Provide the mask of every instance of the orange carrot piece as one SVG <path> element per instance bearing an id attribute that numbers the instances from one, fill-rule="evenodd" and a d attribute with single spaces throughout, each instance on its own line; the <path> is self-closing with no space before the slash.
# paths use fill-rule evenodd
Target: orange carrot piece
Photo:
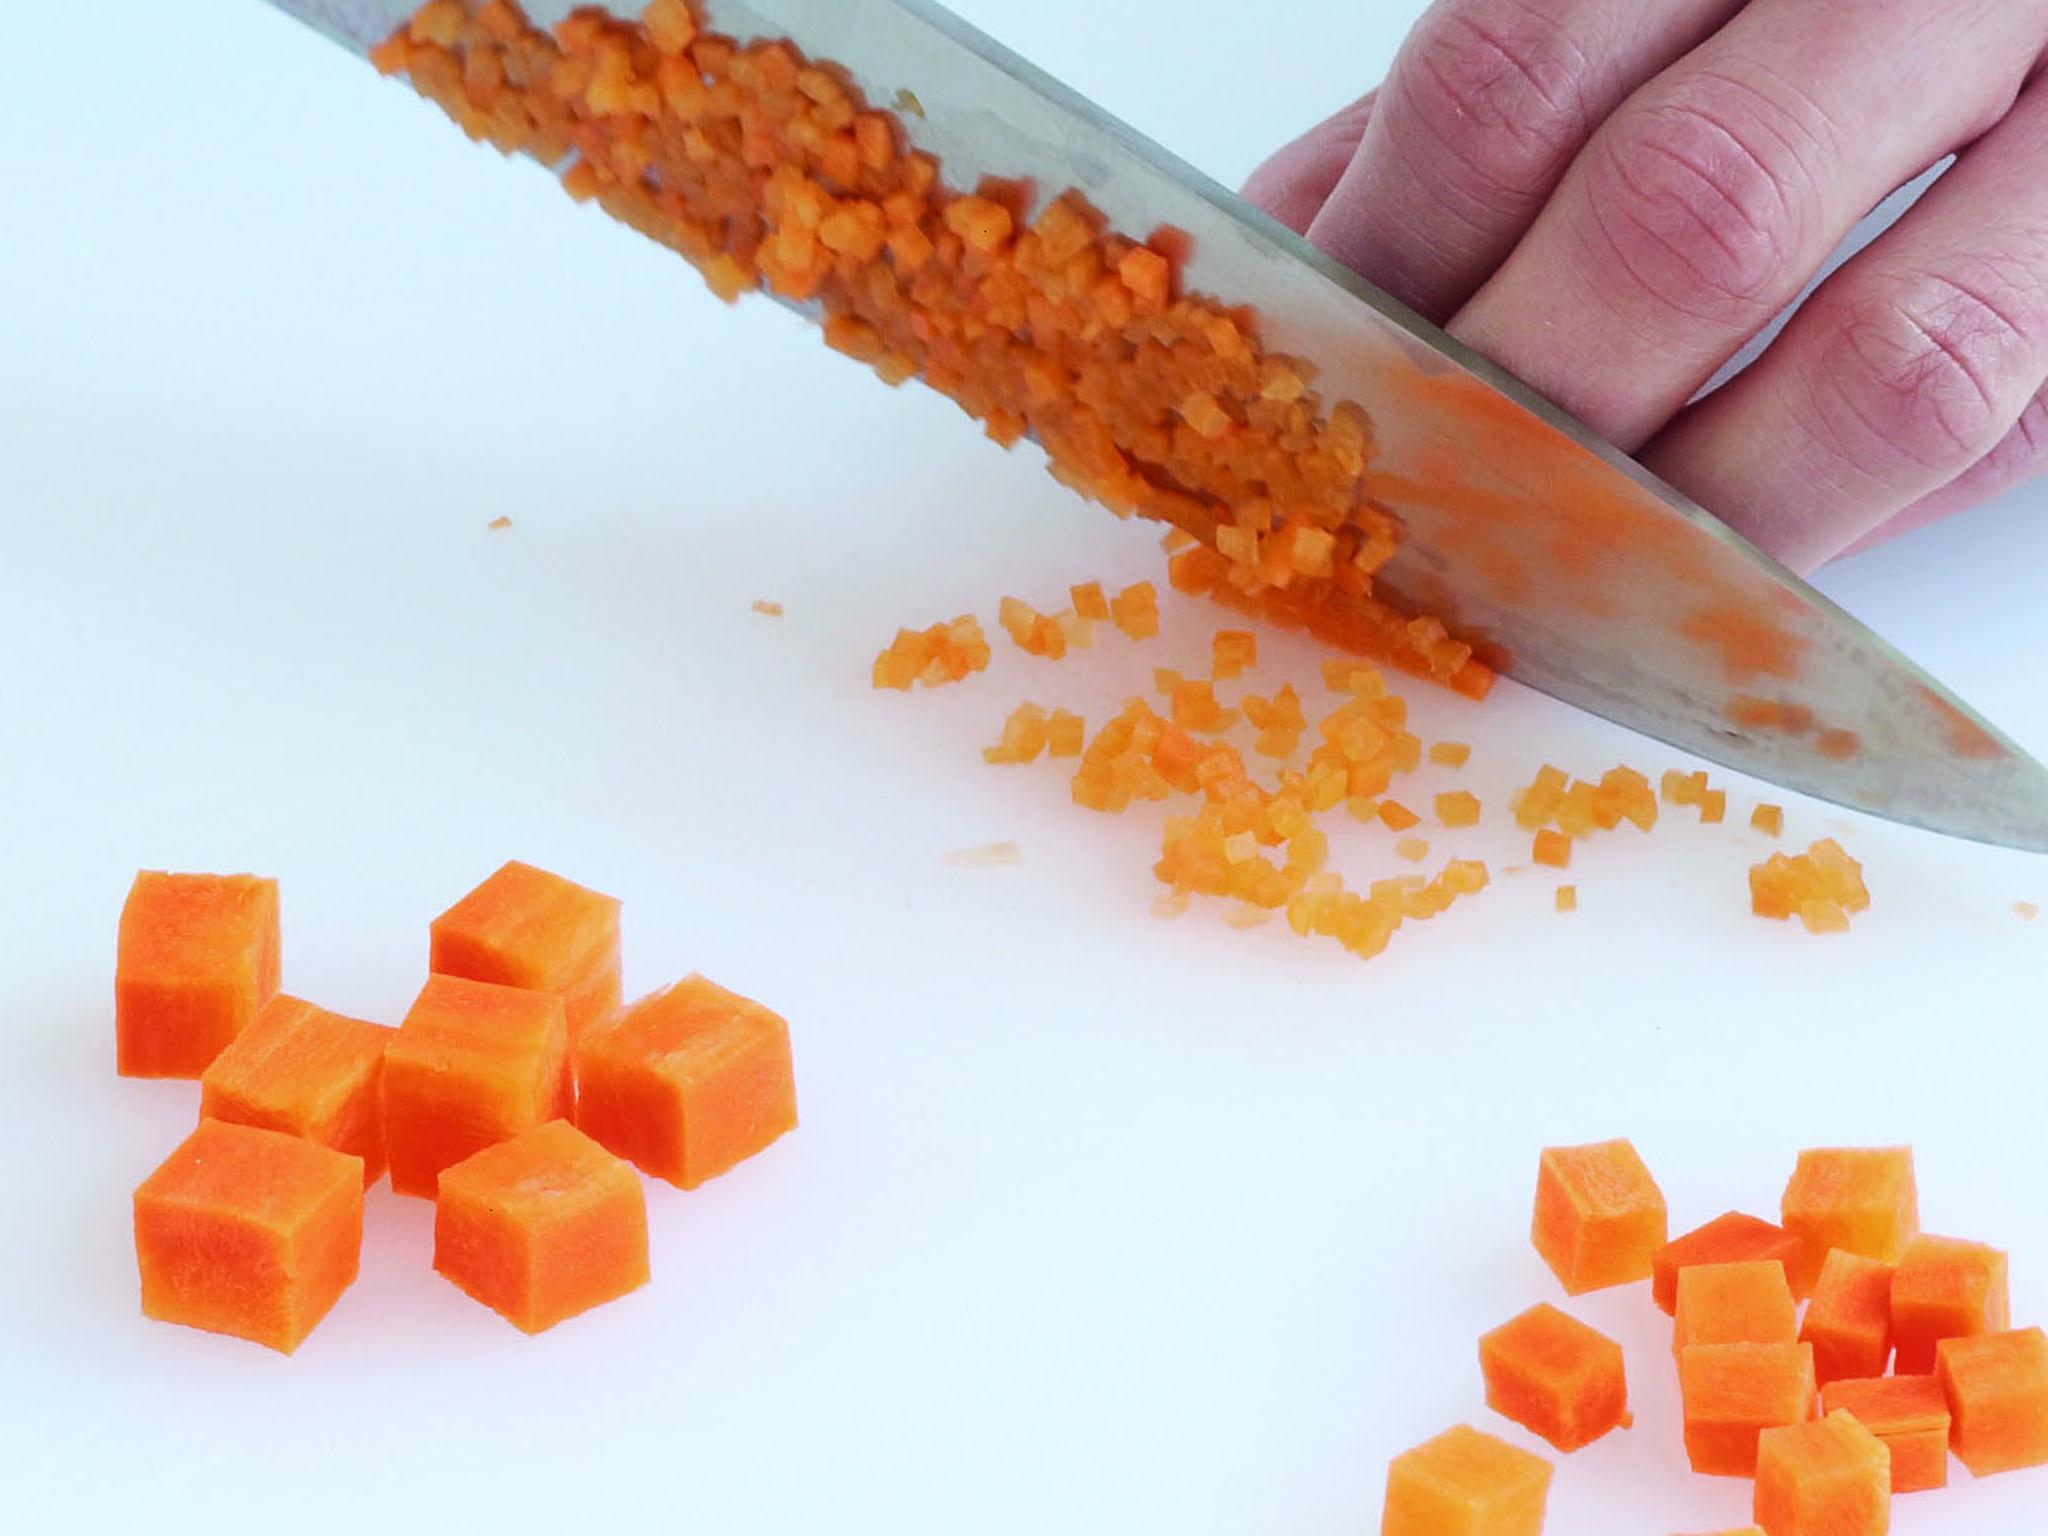
<path id="1" fill-rule="evenodd" d="M 1886 1536 L 1890 1528 L 1891 1473 L 1889 1452 L 1883 1442 L 1849 1414 L 1837 1412 L 1820 1421 L 1766 1430 L 1760 1437 L 1754 1505 L 1756 1521 L 1774 1536 Z"/>
<path id="2" fill-rule="evenodd" d="M 1415 837 L 1402 837 L 1395 842 L 1394 851 L 1397 857 L 1407 862 L 1419 863 L 1429 855 L 1430 845 L 1425 839 Z"/>
<path id="3" fill-rule="evenodd" d="M 1404 832 L 1419 824 L 1420 817 L 1397 801 L 1385 800 L 1378 807 L 1377 814 L 1380 821 L 1391 831 Z"/>
<path id="4" fill-rule="evenodd" d="M 1870 899 L 1860 864 L 1831 839 L 1821 839 L 1800 855 L 1776 854 L 1750 869 L 1751 903 L 1753 914 L 1782 921 L 1798 915 L 1810 932 L 1845 932 L 1850 915 L 1868 909 Z"/>
<path id="5" fill-rule="evenodd" d="M 984 762 L 991 764 L 1029 764 L 1044 752 L 1050 740 L 1050 716 L 1043 707 L 1027 701 L 1018 705 L 1006 719 L 998 743 L 983 749 Z"/>
<path id="6" fill-rule="evenodd" d="M 115 989 L 117 1069 L 124 1076 L 197 1078 L 279 990 L 281 950 L 277 882 L 244 875 L 224 876 L 143 871 L 133 881 L 120 918 Z"/>
<path id="7" fill-rule="evenodd" d="M 1668 1217 L 1665 1199 L 1633 1146 L 1626 1139 L 1582 1146 L 1545 1149 L 1541 1155 L 1531 1240 L 1569 1294 L 1574 1295 L 1645 1279 L 1652 1274 L 1654 1256 L 1668 1241 Z"/>
<path id="8" fill-rule="evenodd" d="M 1876 1149 L 1812 1149 L 1801 1152 L 1781 1202 L 1781 1223 L 1805 1242 L 1810 1260 L 1823 1257 L 1833 1248 L 1895 1264 L 1919 1229 L 1918 1195 L 1910 1147 Z"/>
<path id="9" fill-rule="evenodd" d="M 1780 806 L 1768 803 L 1759 803 L 1753 810 L 1750 822 L 1752 829 L 1774 838 L 1782 836 L 1784 825 L 1784 813 Z"/>
<path id="10" fill-rule="evenodd" d="M 276 1131 L 207 1118 L 134 1193 L 133 1212 L 143 1314 L 151 1318 L 244 1338 L 288 1354 L 298 1347 L 358 1275 L 365 1179 L 361 1158 Z"/>
<path id="11" fill-rule="evenodd" d="M 1078 758 L 1084 747 L 1086 724 L 1082 717 L 1063 708 L 1055 707 L 1047 724 L 1047 752 L 1050 757 L 1056 759 Z"/>
<path id="12" fill-rule="evenodd" d="M 1768 1259 L 1689 1266 L 1678 1271 L 1674 1326 L 1675 1347 L 1737 1343 L 1797 1343 L 1799 1331 L 1797 1308 L 1781 1260 Z"/>
<path id="13" fill-rule="evenodd" d="M 1567 1453 L 1578 1450 L 1630 1422 L 1622 1347 L 1611 1339 L 1548 1304 L 1540 1304 L 1480 1338 L 1479 1352 L 1489 1407 Z"/>
<path id="14" fill-rule="evenodd" d="M 279 993 L 216 1059 L 202 1076 L 201 1116 L 288 1133 L 363 1159 L 365 1187 L 381 1178 L 385 1165 L 382 1089 L 382 1060 L 393 1029 L 325 1011 L 301 999 Z"/>
<path id="15" fill-rule="evenodd" d="M 385 1130 L 391 1184 L 394 1192 L 433 1199 L 441 1171 L 481 1150 L 569 1112 L 573 1094 L 565 1004 L 559 995 L 446 976 L 431 976 L 386 1048 L 384 1067 Z"/>
<path id="16" fill-rule="evenodd" d="M 1874 1377 L 1884 1374 L 1893 1353 L 1891 1300 L 1894 1266 L 1835 1248 L 1827 1253 L 1799 1337 L 1814 1347 L 1817 1379 L 1823 1386 L 1835 1380 Z"/>
<path id="17" fill-rule="evenodd" d="M 1389 1468 L 1380 1536 L 1541 1536 L 1553 1469 L 1545 1460 L 1463 1424 L 1395 1458 Z"/>
<path id="18" fill-rule="evenodd" d="M 1572 841 L 1570 837 L 1557 830 L 1546 828 L 1535 833 L 1532 844 L 1532 862 L 1542 866 L 1563 869 L 1569 867 L 1571 861 Z"/>
<path id="19" fill-rule="evenodd" d="M 509 860 L 430 924 L 430 971 L 437 974 L 555 994 L 563 998 L 571 1040 L 616 1010 L 620 1002 L 620 902 L 530 864 Z"/>
<path id="20" fill-rule="evenodd" d="M 1132 641 L 1142 641 L 1157 637 L 1160 628 L 1156 589 L 1150 581 L 1142 581 L 1125 588 L 1111 600 L 1111 617 L 1117 628 Z"/>
<path id="21" fill-rule="evenodd" d="M 1699 802 L 1700 818 L 1702 824 L 1718 824 L 1725 820 L 1727 800 L 1726 790 L 1714 789 L 1705 793 Z"/>
<path id="22" fill-rule="evenodd" d="M 527 1333 L 535 1333 L 638 1288 L 649 1279 L 648 1238 L 644 1191 L 634 1169 L 566 1121 L 555 1119 L 481 1151 L 442 1172 L 436 1201 L 434 1267 L 456 1285 Z"/>
<path id="23" fill-rule="evenodd" d="M 1897 1351 L 1895 1369 L 1899 1375 L 1925 1375 L 1934 1369 L 1936 1347 L 1942 1339 L 2008 1331 L 2011 1327 L 2007 1254 L 1981 1243 L 1922 1235 L 1909 1242 L 1895 1272 L 1890 1294 L 1892 1331 Z"/>
<path id="24" fill-rule="evenodd" d="M 1980 1477 L 2048 1463 L 2048 1336 L 2038 1328 L 1944 1340 L 1937 1346 L 1937 1373 L 1953 1418 L 1953 1449 L 1973 1475 Z"/>
<path id="25" fill-rule="evenodd" d="M 1734 1343 L 1689 1347 L 1678 1356 L 1684 1416 L 1684 1442 L 1693 1471 L 1706 1475 L 1749 1477 L 1756 1473 L 1759 1436 L 1767 1429 L 1800 1424 L 1810 1419 L 1817 1391 L 1810 1345 Z"/>
<path id="26" fill-rule="evenodd" d="M 798 1123 L 788 1026 L 780 1016 L 699 976 L 691 976 L 628 1007 L 613 1023 L 587 1037 L 577 1052 L 580 1084 L 577 1120 L 586 1133 L 648 1174 L 693 1189 L 762 1150 Z"/>
<path id="27" fill-rule="evenodd" d="M 1822 1384 L 1822 1413 L 1847 1412 L 1884 1443 L 1890 1455 L 1891 1490 L 1895 1495 L 1946 1487 L 1948 1479 L 1952 1417 L 1938 1378 L 1930 1375 L 1904 1375 L 1887 1378 L 1848 1380 Z"/>
<path id="28" fill-rule="evenodd" d="M 1212 679 L 1221 680 L 1236 678 L 1256 666 L 1258 657 L 1257 636 L 1251 631 L 1221 630 L 1212 637 Z"/>
<path id="29" fill-rule="evenodd" d="M 1806 1269 L 1805 1243 L 1782 1227 L 1732 1210 L 1673 1241 L 1656 1255 L 1653 1266 L 1653 1300 L 1668 1315 L 1675 1314 L 1678 1272 L 1689 1266 L 1770 1259 L 1780 1260 L 1795 1299 L 1811 1295 L 1815 1275 Z"/>
<path id="30" fill-rule="evenodd" d="M 1468 743 L 1453 741 L 1439 741 L 1431 745 L 1428 755 L 1432 763 L 1442 766 L 1457 768 L 1465 766 L 1471 757 L 1471 747 Z"/>
<path id="31" fill-rule="evenodd" d="M 1480 819 L 1482 808 L 1481 803 L 1475 795 L 1465 791 L 1454 791 L 1437 794 L 1433 801 L 1436 817 L 1445 828 L 1461 828 L 1476 825 Z"/>
<path id="32" fill-rule="evenodd" d="M 1560 884 L 1556 889 L 1554 898 L 1555 910 L 1560 913 L 1567 914 L 1576 912 L 1578 908 L 1577 886 L 1569 884 Z"/>
<path id="33" fill-rule="evenodd" d="M 1077 617 L 1092 622 L 1108 622 L 1112 617 L 1109 602 L 1102 585 L 1098 580 L 1070 587 L 1070 600 Z"/>

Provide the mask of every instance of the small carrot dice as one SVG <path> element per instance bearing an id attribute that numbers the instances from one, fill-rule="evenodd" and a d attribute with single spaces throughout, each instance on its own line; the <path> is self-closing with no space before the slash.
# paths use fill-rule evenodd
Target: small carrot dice
<path id="1" fill-rule="evenodd" d="M 1908 1244 L 1894 1275 L 1890 1294 L 1892 1331 L 1897 1351 L 1895 1370 L 1902 1375 L 1922 1375 L 1933 1371 L 1937 1343 L 1945 1338 L 2004 1332 L 2011 1328 L 2007 1254 L 1980 1243 L 1921 1235 Z"/>
<path id="2" fill-rule="evenodd" d="M 1784 825 L 1783 807 L 1768 803 L 1759 803 L 1753 810 L 1750 823 L 1753 830 L 1774 838 L 1782 836 Z"/>
<path id="3" fill-rule="evenodd" d="M 615 1021 L 587 1037 L 577 1051 L 580 1082 L 577 1121 L 590 1136 L 650 1175 L 693 1189 L 759 1152 L 798 1124 L 788 1025 L 780 1016 L 697 975 L 631 1004 Z"/>
<path id="4" fill-rule="evenodd" d="M 1952 1418 L 1938 1378 L 1930 1375 L 1903 1375 L 1878 1379 L 1845 1380 L 1822 1385 L 1823 1413 L 1847 1412 L 1884 1443 L 1890 1454 L 1891 1491 L 1896 1495 L 1947 1486 Z"/>
<path id="5" fill-rule="evenodd" d="M 440 1171 L 487 1147 L 570 1112 L 573 1096 L 565 1007 L 558 995 L 447 976 L 431 976 L 386 1048 L 384 1066 L 385 1127 L 391 1186 L 396 1193 L 434 1198 Z"/>
<path id="6" fill-rule="evenodd" d="M 1675 1316 L 1675 1347 L 1681 1351 L 1689 1346 L 1740 1343 L 1776 1344 L 1797 1342 L 1799 1327 L 1797 1310 L 1781 1261 L 1773 1259 L 1692 1266 L 1678 1271 Z"/>
<path id="7" fill-rule="evenodd" d="M 1632 1145 L 1626 1139 L 1591 1145 L 1545 1149 L 1541 1155 L 1532 1229 L 1532 1241 L 1570 1295 L 1649 1278 L 1656 1253 L 1669 1240 L 1666 1200 Z"/>
<path id="8" fill-rule="evenodd" d="M 1461 828 L 1476 825 L 1480 819 L 1482 808 L 1481 803 L 1475 795 L 1465 791 L 1454 791 L 1437 794 L 1434 800 L 1435 813 L 1440 823 L 1447 828 Z"/>
<path id="9" fill-rule="evenodd" d="M 1468 1426 L 1459 1426 L 1397 1457 L 1390 1463 L 1380 1536 L 1541 1536 L 1553 1468 L 1543 1459 Z"/>
<path id="10" fill-rule="evenodd" d="M 1814 1275 L 1804 1272 L 1805 1245 L 1782 1227 L 1739 1212 L 1731 1211 L 1674 1240 L 1656 1255 L 1653 1267 L 1653 1300 L 1668 1315 L 1675 1313 L 1678 1274 L 1684 1267 L 1777 1258 L 1784 1266 L 1795 1299 L 1811 1294 Z"/>
<path id="11" fill-rule="evenodd" d="M 1623 1351 L 1613 1340 L 1551 1306 L 1541 1303 L 1481 1338 L 1480 1356 L 1489 1407 L 1568 1454 L 1629 1423 Z"/>
<path id="12" fill-rule="evenodd" d="M 1439 741 L 1431 745 L 1428 755 L 1433 764 L 1454 768 L 1463 767 L 1470 760 L 1471 748 L 1467 743 L 1451 741 Z"/>
<path id="13" fill-rule="evenodd" d="M 1559 869 L 1568 868 L 1571 861 L 1572 839 L 1559 830 L 1546 828 L 1534 833 L 1531 857 L 1536 864 Z"/>
<path id="14" fill-rule="evenodd" d="M 1680 1352 L 1679 1367 L 1686 1451 L 1693 1470 L 1704 1475 L 1749 1477 L 1756 1473 L 1759 1436 L 1768 1429 L 1805 1423 L 1811 1416 L 1817 1391 L 1810 1345 L 1734 1343 L 1696 1346 Z"/>
<path id="15" fill-rule="evenodd" d="M 1578 893 L 1576 885 L 1560 884 L 1556 889 L 1554 899 L 1555 910 L 1562 915 L 1576 912 L 1578 908 Z"/>
<path id="16" fill-rule="evenodd" d="M 1895 1264 L 1919 1229 L 1917 1186 L 1910 1147 L 1878 1149 L 1814 1149 L 1801 1152 L 1781 1202 L 1781 1223 L 1805 1241 L 1810 1258 L 1821 1259 L 1833 1248 Z"/>
<path id="17" fill-rule="evenodd" d="M 1108 621 L 1112 618 L 1109 602 L 1102 585 L 1098 580 L 1070 587 L 1070 598 L 1074 611 L 1079 618 L 1090 621 Z"/>
<path id="18" fill-rule="evenodd" d="M 571 1039 L 617 1010 L 620 1002 L 620 902 L 530 864 L 510 860 L 430 924 L 430 972 L 561 995 Z"/>
<path id="19" fill-rule="evenodd" d="M 1390 799 L 1381 802 L 1376 813 L 1380 821 L 1391 831 L 1404 832 L 1419 824 L 1420 819 L 1414 812 L 1398 802 Z"/>
<path id="20" fill-rule="evenodd" d="M 244 1338 L 288 1354 L 295 1350 L 357 1277 L 361 1244 L 364 1180 L 362 1159 L 277 1131 L 206 1118 L 134 1194 L 133 1211 L 143 1313 L 150 1318 Z"/>
<path id="21" fill-rule="evenodd" d="M 1773 1536 L 1887 1536 L 1890 1526 L 1891 1474 L 1889 1453 L 1886 1445 L 1849 1414 L 1839 1412 L 1815 1422 L 1766 1430 L 1760 1437 L 1754 1505 L 1756 1520 Z"/>
<path id="22" fill-rule="evenodd" d="M 1136 583 L 1123 589 L 1111 601 L 1111 617 L 1117 628 L 1127 637 L 1135 641 L 1151 639 L 1159 635 L 1160 625 L 1156 589 L 1150 581 Z"/>
<path id="23" fill-rule="evenodd" d="M 279 993 L 207 1068 L 202 1078 L 201 1116 L 288 1133 L 363 1159 L 366 1187 L 381 1178 L 385 1166 L 382 1073 L 386 1045 L 395 1032 L 387 1027 L 331 1013 L 301 999 Z"/>
<path id="24" fill-rule="evenodd" d="M 1880 1376 L 1886 1371 L 1893 1349 L 1891 1300 L 1894 1266 L 1838 1249 L 1828 1252 L 1799 1336 L 1814 1347 L 1817 1379 L 1824 1385 L 1835 1380 Z"/>
<path id="25" fill-rule="evenodd" d="M 1979 1477 L 2048 1463 L 2048 1334 L 2038 1328 L 1942 1340 L 1937 1346 L 1937 1373 L 1953 1418 L 1953 1449 L 1972 1474 Z"/>
<path id="26" fill-rule="evenodd" d="M 567 1122 L 556 1119 L 481 1151 L 443 1171 L 439 1181 L 434 1230 L 434 1268 L 466 1292 L 527 1333 L 536 1333 L 639 1287 L 649 1279 L 648 1239 L 644 1192 L 635 1170 Z"/>
<path id="27" fill-rule="evenodd" d="M 1239 676 L 1257 665 L 1257 636 L 1249 631 L 1224 630 L 1216 632 L 1212 640 L 1212 677 L 1217 680 L 1228 680 Z"/>
<path id="28" fill-rule="evenodd" d="M 197 1078 L 279 990 L 281 948 L 277 882 L 244 875 L 225 876 L 144 871 L 135 877 L 120 917 L 115 986 L 117 1069 L 124 1076 Z"/>

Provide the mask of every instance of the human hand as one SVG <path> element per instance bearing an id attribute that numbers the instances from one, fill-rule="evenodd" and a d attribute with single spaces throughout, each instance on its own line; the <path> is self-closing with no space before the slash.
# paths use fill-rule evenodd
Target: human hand
<path id="1" fill-rule="evenodd" d="M 1790 565 L 1801 570 L 1970 506 L 2048 467 L 2048 0 L 1437 0 L 1407 40 L 1385 85 L 1276 154 L 1247 183 L 1246 195 L 1319 246 L 1527 382 Z M 1897 224 L 1826 280 L 1754 364 L 1696 404 L 1698 390 L 1803 291 L 1852 228 L 1882 200 L 1953 152 L 1959 159 Z"/>

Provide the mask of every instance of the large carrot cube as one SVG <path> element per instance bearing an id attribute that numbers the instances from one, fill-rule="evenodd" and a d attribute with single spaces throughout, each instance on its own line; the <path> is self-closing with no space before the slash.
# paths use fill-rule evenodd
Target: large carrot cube
<path id="1" fill-rule="evenodd" d="M 564 1004 L 558 995 L 445 976 L 431 976 L 387 1047 L 384 1066 L 386 1137 L 392 1188 L 399 1193 L 434 1198 L 441 1171 L 481 1150 L 570 1112 L 571 1084 Z"/>
<path id="2" fill-rule="evenodd" d="M 1802 1151 L 1782 1199 L 1782 1225 L 1802 1238 L 1816 1263 L 1833 1248 L 1895 1264 L 1919 1229 L 1917 1187 L 1910 1147 L 1879 1149 L 1821 1149 Z"/>
<path id="3" fill-rule="evenodd" d="M 1797 1309 L 1781 1262 L 1774 1259 L 1686 1267 L 1678 1275 L 1678 1296 L 1675 1312 L 1675 1347 L 1680 1350 L 1693 1345 L 1736 1343 L 1796 1343 L 1799 1327 Z"/>
<path id="4" fill-rule="evenodd" d="M 1892 1330 L 1897 1350 L 1896 1372 L 1903 1375 L 1929 1373 L 1934 1369 L 1936 1347 L 1941 1339 L 2007 1331 L 2010 1327 L 2007 1254 L 1986 1245 L 1949 1238 L 1921 1236 L 1908 1245 L 1895 1273 L 1890 1293 Z"/>
<path id="5" fill-rule="evenodd" d="M 143 871 L 135 877 L 120 918 L 116 975 L 117 1068 L 126 1076 L 197 1078 L 280 988 L 281 950 L 277 882 L 244 875 L 224 876 Z"/>
<path id="6" fill-rule="evenodd" d="M 301 999 L 279 993 L 204 1072 L 200 1115 L 280 1131 L 362 1158 L 366 1188 L 381 1176 L 385 1167 L 382 1085 L 383 1056 L 393 1029 L 332 1013 Z"/>
<path id="7" fill-rule="evenodd" d="M 525 1332 L 534 1333 L 641 1286 L 649 1278 L 648 1237 L 643 1187 L 634 1170 L 567 1122 L 556 1119 L 477 1153 L 440 1174 L 435 1223 L 435 1268 Z"/>
<path id="8" fill-rule="evenodd" d="M 1802 1423 L 1812 1416 L 1816 1389 L 1810 1345 L 1735 1343 L 1689 1347 L 1679 1356 L 1684 1418 L 1684 1441 L 1693 1470 L 1709 1475 L 1750 1476 L 1755 1473 L 1758 1438 L 1765 1429 Z"/>
<path id="9" fill-rule="evenodd" d="M 1881 1376 L 1886 1370 L 1893 1351 L 1891 1301 L 1894 1267 L 1889 1264 L 1836 1249 L 1829 1251 L 1799 1336 L 1814 1347 L 1817 1378 L 1820 1382 Z"/>
<path id="10" fill-rule="evenodd" d="M 295 1350 L 357 1276 L 361 1244 L 364 1180 L 361 1159 L 281 1132 L 206 1119 L 134 1193 L 133 1214 L 143 1313 L 152 1318 L 244 1338 L 287 1353 Z"/>
<path id="11" fill-rule="evenodd" d="M 1780 1226 L 1740 1212 L 1731 1211 L 1668 1243 L 1653 1260 L 1653 1300 L 1668 1316 L 1676 1313 L 1678 1273 L 1684 1268 L 1701 1265 L 1777 1259 L 1784 1265 L 1787 1281 L 1796 1300 L 1810 1296 L 1819 1264 L 1808 1270 L 1804 1242 Z"/>
<path id="12" fill-rule="evenodd" d="M 1531 1240 L 1571 1295 L 1649 1278 L 1656 1254 L 1668 1241 L 1668 1215 L 1664 1198 L 1633 1146 L 1626 1139 L 1585 1146 L 1545 1149 L 1541 1155 Z"/>
<path id="13" fill-rule="evenodd" d="M 1627 1392 L 1622 1348 L 1613 1340 L 1551 1306 L 1542 1303 L 1480 1338 L 1480 1356 L 1489 1407 L 1565 1452 L 1578 1450 L 1628 1422 Z"/>
<path id="14" fill-rule="evenodd" d="M 1846 1381 L 1825 1385 L 1822 1390 L 1823 1413 L 1847 1412 L 1884 1442 L 1890 1454 L 1891 1486 L 1894 1494 L 1936 1489 L 1947 1485 L 1952 1419 L 1939 1379 L 1926 1374 Z"/>
<path id="15" fill-rule="evenodd" d="M 580 1092 L 577 1122 L 600 1143 L 649 1174 L 692 1189 L 765 1148 L 798 1123 L 788 1025 L 780 1016 L 697 975 L 634 1003 L 609 1024 L 587 1034 L 577 1052 Z"/>
<path id="16" fill-rule="evenodd" d="M 528 864 L 511 860 L 435 920 L 430 927 L 430 970 L 434 973 L 558 994 L 564 998 L 571 1039 L 617 1010 L 620 1003 L 620 902 Z"/>
<path id="17" fill-rule="evenodd" d="M 1541 1536 L 1553 1468 L 1541 1458 L 1467 1426 L 1459 1426 L 1392 1460 L 1387 1481 L 1381 1536 Z"/>
<path id="18" fill-rule="evenodd" d="M 1759 1444 L 1754 1514 L 1769 1536 L 1886 1536 L 1890 1526 L 1891 1474 L 1886 1445 L 1849 1414 L 1839 1412 L 1815 1422 L 1764 1431 Z"/>
<path id="19" fill-rule="evenodd" d="M 1937 1372 L 1953 1418 L 1953 1449 L 1976 1477 L 2048 1463 L 2048 1336 L 2038 1327 L 2024 1330 L 1947 1339 L 1937 1344 Z"/>

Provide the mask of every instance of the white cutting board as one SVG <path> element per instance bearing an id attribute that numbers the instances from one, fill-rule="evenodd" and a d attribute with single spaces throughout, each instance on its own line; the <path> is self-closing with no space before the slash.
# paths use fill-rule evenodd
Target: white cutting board
<path id="1" fill-rule="evenodd" d="M 1614 834 L 1580 852 L 1581 913 L 1553 916 L 1549 877 L 1512 876 L 1367 965 L 1287 933 L 1149 916 L 1158 812 L 1111 819 L 1071 809 L 1057 771 L 985 769 L 978 750 L 1021 696 L 1100 711 L 1162 664 L 1198 665 L 1216 615 L 1170 604 L 1166 638 L 1053 665 L 1000 649 L 988 676 L 914 697 L 870 692 L 865 669 L 896 626 L 1158 572 L 1150 531 L 1114 524 L 914 390 L 891 396 L 765 303 L 726 313 L 673 260 L 458 137 L 425 108 L 256 3 L 179 6 L 14 7 L 0 129 L 15 149 L 0 236 L 0 1084 L 0 1486 L 21 1531 L 471 1531 L 1354 1533 L 1374 1530 L 1387 1457 L 1481 1408 L 1473 1340 L 1555 1288 L 1523 1238 L 1540 1144 L 1633 1135 L 1687 1226 L 1733 1205 L 1770 1212 L 1796 1147 L 1831 1140 L 1917 1143 L 1929 1226 L 2010 1245 L 2017 1314 L 2048 1319 L 2048 1210 L 2039 1199 L 2048 921 L 2022 924 L 2011 903 L 2048 899 L 2048 865 L 1791 803 L 1791 836 L 1839 835 L 1867 861 L 1877 904 L 1849 938 L 1820 941 L 1745 914 L 1753 786 L 1732 782 L 1729 825 Z M 195 1088 L 114 1078 L 109 1004 L 115 913 L 137 866 L 254 869 L 283 878 L 288 986 L 341 1010 L 395 1020 L 421 979 L 428 917 L 512 854 L 622 896 L 633 991 L 700 967 L 793 1020 L 805 1126 L 762 1158 L 692 1196 L 652 1187 L 655 1283 L 624 1302 L 528 1340 L 431 1273 L 428 1208 L 375 1192 L 361 1281 L 294 1359 L 138 1317 L 127 1196 L 190 1124 Z M 1277 6 L 1248 46 L 1238 4 L 977 0 L 968 13 L 1220 175 L 1378 74 L 1415 6 Z M 2032 747 L 2048 752 L 2048 494 L 2037 491 L 1833 572 L 1825 584 Z M 1630 1345 L 1639 1422 L 1561 1469 L 1552 1531 L 1627 1536 L 1740 1524 L 1747 1488 L 1684 1473 L 1662 1320 L 1638 1289 L 1574 1308 Z M 1670 767 L 1672 754 L 1507 686 L 1483 709 L 1415 690 L 1422 731 L 1474 741 L 1467 782 L 1495 814 L 1449 848 L 1524 863 L 1500 802 L 1537 765 Z M 1901 1536 L 2005 1536 L 2038 1523 L 2048 1472 L 1969 1486 L 1901 1502 Z M 1351 828 L 1336 857 L 1361 877 L 1391 871 L 1386 841 Z M 1270 639 L 1265 681 L 1314 679 L 1312 651 Z M 964 871 L 946 853 L 1016 839 L 1022 865 Z"/>

